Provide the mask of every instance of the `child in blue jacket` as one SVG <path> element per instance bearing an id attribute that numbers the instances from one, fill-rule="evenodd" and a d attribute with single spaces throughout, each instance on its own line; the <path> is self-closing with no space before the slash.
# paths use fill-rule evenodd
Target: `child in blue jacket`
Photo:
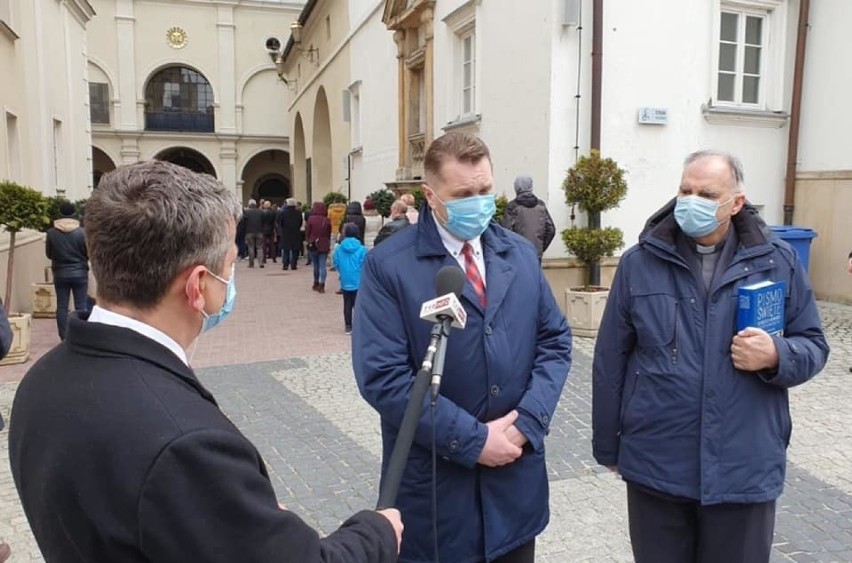
<path id="1" fill-rule="evenodd" d="M 333 255 L 333 266 L 338 270 L 344 303 L 344 321 L 346 334 L 352 334 L 352 311 L 354 307 L 359 286 L 362 267 L 366 254 L 366 249 L 360 240 L 360 229 L 353 223 L 348 223 L 343 226 L 343 240 L 336 248 Z"/>

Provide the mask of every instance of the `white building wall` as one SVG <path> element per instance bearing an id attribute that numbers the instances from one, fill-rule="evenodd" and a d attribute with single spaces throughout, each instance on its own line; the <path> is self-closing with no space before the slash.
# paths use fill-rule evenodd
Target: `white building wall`
<path id="1" fill-rule="evenodd" d="M 398 80 L 396 46 L 393 40 L 393 32 L 388 30 L 381 20 L 385 2 L 378 0 L 350 0 L 349 7 L 351 25 L 354 34 L 351 40 L 351 82 L 358 91 L 360 108 L 360 127 L 354 122 L 357 118 L 353 111 L 350 120 L 350 150 L 361 146 L 361 151 L 354 152 L 351 159 L 350 182 L 352 199 L 362 201 L 370 193 L 384 187 L 384 183 L 393 180 L 398 163 L 398 130 L 399 124 L 397 107 L 398 91 Z M 357 133 L 360 129 L 360 140 Z"/>
<path id="2" fill-rule="evenodd" d="M 811 2 L 804 81 L 798 169 L 802 171 L 852 170 L 852 149 L 849 141 L 852 128 L 852 114 L 849 110 L 850 98 L 849 93 L 852 89 L 852 45 L 847 27 L 852 18 L 852 3 L 847 0 L 822 0 L 818 2 Z"/>
<path id="3" fill-rule="evenodd" d="M 609 0 L 606 4 L 603 45 L 602 152 L 628 171 L 629 194 L 620 208 L 603 216 L 602 223 L 623 228 L 627 246 L 636 242 L 646 218 L 675 194 L 679 184 L 683 158 L 692 151 L 704 148 L 715 148 L 728 151 L 740 157 L 744 163 L 747 195 L 753 203 L 764 206 L 764 217 L 771 223 L 781 223 L 788 128 L 785 123 L 781 128 L 751 125 L 710 124 L 703 118 L 701 106 L 714 96 L 712 84 L 715 54 L 717 3 L 703 0 L 685 0 L 675 3 L 659 0 L 638 3 L 627 0 Z M 664 125 L 639 125 L 637 117 L 638 108 L 646 106 L 668 109 L 668 122 Z M 780 59 L 789 70 L 780 79 L 783 85 L 792 80 L 792 64 L 787 64 L 795 45 L 795 36 L 780 39 L 789 47 Z M 783 88 L 777 94 L 782 106 L 769 108 L 789 110 L 789 102 Z M 780 8 L 773 17 L 796 17 L 796 11 L 786 15 Z"/>

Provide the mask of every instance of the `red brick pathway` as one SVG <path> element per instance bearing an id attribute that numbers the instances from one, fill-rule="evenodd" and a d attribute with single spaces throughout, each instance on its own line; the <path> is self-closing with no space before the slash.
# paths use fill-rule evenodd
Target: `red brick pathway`
<path id="1" fill-rule="evenodd" d="M 343 332 L 342 297 L 333 292 L 339 288 L 337 273 L 329 271 L 325 294 L 321 295 L 311 290 L 312 280 L 312 267 L 306 267 L 302 258 L 297 271 L 282 271 L 280 263 L 268 263 L 264 269 L 249 269 L 247 260 L 238 262 L 236 270 L 237 296 L 235 309 L 227 320 L 199 338 L 192 362 L 194 367 L 237 364 L 346 351 L 350 350 L 350 337 Z M 59 342 L 54 319 L 33 319 L 30 361 L 23 364 L 0 367 L 0 382 L 19 381 L 35 360 Z"/>

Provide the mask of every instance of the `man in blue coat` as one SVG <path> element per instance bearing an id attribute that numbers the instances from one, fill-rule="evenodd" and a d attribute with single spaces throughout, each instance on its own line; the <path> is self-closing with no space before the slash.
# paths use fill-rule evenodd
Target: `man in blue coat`
<path id="1" fill-rule="evenodd" d="M 638 243 L 623 255 L 614 280 L 601 325 L 593 365 L 593 448 L 596 461 L 617 470 L 627 483 L 630 532 L 636 563 L 733 562 L 769 562 L 774 527 L 775 501 L 783 490 L 787 447 L 792 433 L 787 390 L 810 379 L 824 367 L 829 351 L 806 272 L 792 248 L 769 231 L 745 198 L 741 163 L 735 157 L 718 151 L 700 151 L 686 158 L 678 196 L 650 218 Z M 774 336 L 753 327 L 737 331 L 738 288 L 767 280 L 786 283 L 784 333 Z"/>
<path id="2" fill-rule="evenodd" d="M 549 513 L 544 441 L 571 364 L 571 333 L 539 266 L 537 254 L 527 240 L 491 222 L 495 207 L 490 151 L 475 135 L 449 133 L 433 141 L 425 157 L 425 194 L 428 202 L 416 226 L 402 230 L 368 253 L 362 276 L 353 334 L 353 367 L 362 396 L 380 413 L 383 439 L 383 476 L 389 459 L 417 371 L 429 341 L 431 324 L 418 318 L 421 304 L 435 297 L 435 276 L 442 267 L 455 264 L 468 275 L 461 298 L 468 315 L 466 329 L 453 331 L 447 346 L 446 365 L 433 423 L 428 408 L 424 410 L 408 460 L 397 501 L 406 523 L 400 557 L 403 562 L 435 562 L 432 523 L 431 436 L 434 429 L 437 454 L 437 541 L 440 560 L 454 563 L 533 562 L 536 536 L 548 525 Z"/>

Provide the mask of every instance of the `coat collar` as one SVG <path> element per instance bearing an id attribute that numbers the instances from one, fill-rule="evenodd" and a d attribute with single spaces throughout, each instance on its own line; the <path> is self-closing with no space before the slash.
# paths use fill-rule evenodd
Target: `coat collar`
<path id="1" fill-rule="evenodd" d="M 69 319 L 68 335 L 65 342 L 69 348 L 84 355 L 100 357 L 130 358 L 151 364 L 169 372 L 194 388 L 206 399 L 214 404 L 217 404 L 211 393 L 199 382 L 193 371 L 167 348 L 159 343 L 130 329 L 94 322 L 87 322 L 88 314 L 84 319 L 72 314 Z"/>
<path id="2" fill-rule="evenodd" d="M 486 268 L 486 289 L 487 307 L 484 312 L 470 282 L 465 284 L 462 294 L 470 304 L 484 315 L 486 323 L 490 322 L 500 307 L 515 275 L 513 267 L 507 259 L 513 246 L 506 232 L 493 221 L 481 236 L 481 240 Z M 424 206 L 416 225 L 415 250 L 418 259 L 435 258 L 442 258 L 445 265 L 458 264 L 446 249 L 439 234 L 432 211 L 428 206 Z"/>

